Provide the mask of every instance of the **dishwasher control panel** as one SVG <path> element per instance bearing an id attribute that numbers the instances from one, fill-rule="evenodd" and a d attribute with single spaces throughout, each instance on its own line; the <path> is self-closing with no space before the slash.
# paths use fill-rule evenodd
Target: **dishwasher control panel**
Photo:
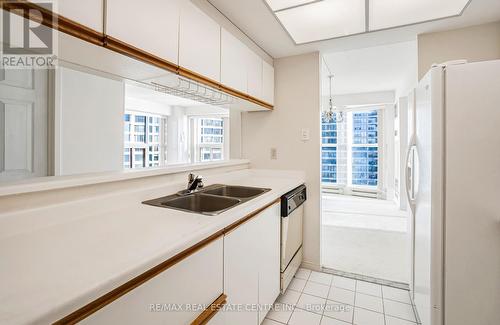
<path id="1" fill-rule="evenodd" d="M 306 192 L 306 185 L 302 185 L 287 193 L 281 197 L 281 216 L 286 217 L 306 201 L 307 197 Z"/>

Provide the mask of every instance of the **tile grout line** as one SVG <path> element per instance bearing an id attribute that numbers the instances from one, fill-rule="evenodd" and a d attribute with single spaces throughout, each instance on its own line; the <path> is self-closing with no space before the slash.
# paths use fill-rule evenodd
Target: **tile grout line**
<path id="1" fill-rule="evenodd" d="M 333 281 L 333 274 L 331 277 L 330 284 L 325 302 L 323 309 L 323 311 L 320 320 L 320 325 L 321 325 L 324 315 L 326 309 L 326 305 L 327 305 L 329 300 L 328 299 L 328 298 L 330 294 L 331 289 L 332 291 Z"/>
<path id="2" fill-rule="evenodd" d="M 351 324 L 354 324 L 354 318 L 356 306 L 357 287 L 358 281 L 359 280 L 355 280 L 355 288 L 354 293 L 355 291 L 353 306 L 353 312 L 351 322 Z"/>
<path id="3" fill-rule="evenodd" d="M 387 325 L 386 319 L 385 308 L 384 297 L 383 290 L 383 286 L 380 287 L 381 292 L 381 296 L 382 302 L 383 311 L 384 325 Z"/>
<path id="4" fill-rule="evenodd" d="M 325 302 L 323 310 L 321 314 L 320 323 L 324 317 L 330 318 L 332 317 L 325 316 L 325 310 L 329 300 L 337 304 L 349 305 L 349 304 L 340 302 L 333 300 L 328 299 L 330 292 L 335 288 L 349 291 L 354 293 L 353 313 L 352 320 L 351 324 L 354 324 L 354 311 L 356 307 L 356 298 L 358 291 L 358 281 L 364 281 L 338 275 L 333 275 L 329 273 L 323 272 L 319 272 L 322 273 L 332 275 L 332 278 L 329 286 L 323 283 L 321 283 L 310 280 L 312 273 L 311 269 L 306 281 L 306 279 L 298 278 L 294 276 L 294 278 L 305 281 L 304 286 L 301 291 L 295 290 L 290 288 L 290 290 L 299 293 L 299 301 L 302 295 L 306 295 L 322 299 L 325 299 Z M 374 283 L 375 284 L 380 285 L 381 297 L 374 295 L 360 292 L 358 293 L 367 295 L 371 297 L 380 298 L 382 302 L 383 309 L 382 313 L 369 309 L 361 307 L 357 307 L 364 310 L 378 313 L 383 315 L 384 319 L 384 325 L 386 324 L 386 317 L 385 306 L 384 301 L 387 300 L 398 303 L 410 305 L 404 302 L 386 298 L 384 298 L 383 287 L 393 288 L 395 287 L 387 286 L 382 284 Z M 321 285 L 329 287 L 328 292 L 326 298 L 312 294 L 306 293 L 304 291 L 305 287 L 309 281 L 310 282 Z M 346 288 L 338 287 L 334 286 L 334 276 L 337 276 L 355 281 L 354 291 Z M 276 321 L 278 323 L 287 325 L 289 322 L 296 308 L 319 315 L 319 314 L 297 307 L 298 301 L 293 307 L 292 312 L 289 317 L 286 324 Z M 390 316 L 392 317 L 409 322 L 416 325 L 420 325 L 419 324 L 407 319 L 396 316 Z M 407 290 L 396 288 L 402 290 L 407 291 Z M 373 282 L 365 281 L 371 283 Z"/>

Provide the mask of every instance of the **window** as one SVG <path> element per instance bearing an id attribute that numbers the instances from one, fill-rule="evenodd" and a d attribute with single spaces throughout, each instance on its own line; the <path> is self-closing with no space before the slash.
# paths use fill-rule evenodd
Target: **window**
<path id="1" fill-rule="evenodd" d="M 377 111 L 369 111 L 365 112 L 352 112 L 352 122 L 353 126 L 352 131 L 352 143 L 351 147 L 352 157 L 352 185 L 357 185 L 378 186 L 378 180 L 378 117 Z"/>
<path id="2" fill-rule="evenodd" d="M 194 124 L 198 126 L 194 132 L 196 134 L 194 146 L 196 161 L 203 162 L 215 161 L 224 159 L 224 118 L 202 117 L 194 118 Z"/>
<path id="3" fill-rule="evenodd" d="M 364 110 L 362 111 L 348 111 L 342 113 L 343 119 L 338 119 L 339 113 L 335 114 L 333 121 L 329 122 L 322 120 L 322 181 L 323 185 L 364 186 L 377 187 L 379 182 L 378 164 L 379 160 L 378 143 L 378 135 L 379 119 L 377 110 Z"/>
<path id="4" fill-rule="evenodd" d="M 337 135 L 338 137 L 337 128 L 337 120 L 335 115 L 332 121 L 328 122 L 324 119 L 322 119 L 322 147 L 321 151 L 322 157 L 322 182 L 327 183 L 337 183 Z"/>
<path id="5" fill-rule="evenodd" d="M 134 112 L 126 112 L 124 116 L 124 159 L 123 163 L 125 168 L 134 168 L 157 167 L 163 166 L 166 161 L 166 118 L 162 116 L 153 114 Z"/>

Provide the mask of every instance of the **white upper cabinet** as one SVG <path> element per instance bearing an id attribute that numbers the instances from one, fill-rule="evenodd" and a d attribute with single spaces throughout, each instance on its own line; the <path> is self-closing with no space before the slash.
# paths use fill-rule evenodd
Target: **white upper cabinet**
<path id="1" fill-rule="evenodd" d="M 183 1 L 181 7 L 179 43 L 179 65 L 183 67 L 220 83 L 220 53 L 220 44 L 221 29 L 219 25 L 189 1 Z"/>
<path id="2" fill-rule="evenodd" d="M 53 11 L 67 18 L 77 22 L 83 25 L 99 32 L 103 32 L 103 0 L 59 0 L 53 3 Z"/>
<path id="3" fill-rule="evenodd" d="M 150 0 L 142 2 L 135 0 L 107 0 L 106 34 L 175 64 L 178 64 L 179 30 L 180 0 Z M 88 0 L 79 2 L 87 4 Z"/>
<path id="4" fill-rule="evenodd" d="M 262 97 L 263 76 L 262 71 L 263 73 L 262 66 L 262 60 L 259 56 L 249 49 L 248 49 L 246 57 L 247 82 L 248 86 L 248 94 L 253 97 L 258 98 Z"/>
<path id="5" fill-rule="evenodd" d="M 245 63 L 245 59 L 249 54 L 249 49 L 239 40 L 223 28 L 221 31 L 221 83 L 229 87 L 242 92 L 247 93 L 247 71 Z"/>
<path id="6" fill-rule="evenodd" d="M 271 65 L 264 61 L 262 61 L 263 65 L 262 66 L 262 76 L 263 74 L 262 83 L 262 90 L 263 92 L 261 98 L 264 101 L 270 104 L 274 105 L 274 69 Z"/>

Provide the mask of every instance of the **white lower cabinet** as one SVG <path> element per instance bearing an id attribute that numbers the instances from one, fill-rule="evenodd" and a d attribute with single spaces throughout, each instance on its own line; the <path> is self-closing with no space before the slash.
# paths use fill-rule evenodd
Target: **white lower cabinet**
<path id="1" fill-rule="evenodd" d="M 273 304 L 280 291 L 280 204 L 276 203 L 208 245 L 83 320 L 82 324 L 149 324 L 167 324 L 178 325 L 191 324 L 204 310 L 200 307 L 211 305 L 223 292 L 227 297 L 225 311 L 218 311 L 207 323 L 213 325 L 257 325 L 263 321 L 268 311 L 268 307 Z"/>
<path id="2" fill-rule="evenodd" d="M 138 287 L 82 321 L 83 324 L 179 324 L 189 324 L 199 316 L 203 310 L 187 310 L 185 309 L 168 311 L 169 303 L 176 306 L 197 305 L 208 305 L 217 299 L 223 292 L 223 239 L 220 238 Z M 216 320 L 215 316 L 212 320 Z"/>
<path id="3" fill-rule="evenodd" d="M 272 304 L 279 295 L 280 277 L 280 215 L 279 204 L 277 203 L 225 235 L 224 240 L 224 291 L 227 296 L 227 307 L 224 313 L 225 324 L 253 325 L 261 323 L 267 313 L 266 309 L 256 308 Z"/>

